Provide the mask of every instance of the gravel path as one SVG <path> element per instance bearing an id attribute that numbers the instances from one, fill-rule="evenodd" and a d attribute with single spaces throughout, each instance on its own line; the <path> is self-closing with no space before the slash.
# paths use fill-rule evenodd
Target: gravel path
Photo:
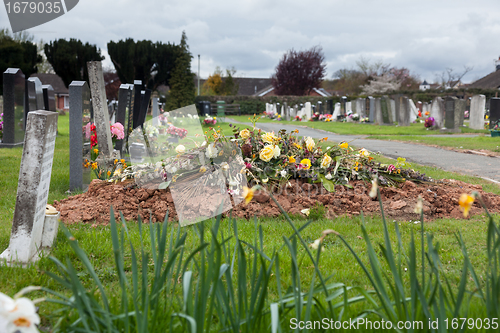
<path id="1" fill-rule="evenodd" d="M 257 127 L 265 131 L 272 131 L 276 132 L 283 128 L 289 131 L 297 129 L 299 130 L 298 136 L 309 136 L 317 139 L 327 137 L 329 141 L 338 142 L 346 141 L 354 146 L 367 149 L 373 152 L 380 152 L 382 155 L 393 158 L 401 157 L 405 158 L 409 161 L 423 165 L 437 167 L 447 171 L 451 171 L 479 177 L 500 184 L 500 158 L 461 153 L 449 150 L 431 147 L 423 145 L 390 141 L 363 139 L 367 136 L 355 135 L 341 135 L 321 130 L 314 129 L 306 127 L 281 124 L 277 123 L 257 123 Z M 242 123 L 240 124 L 251 125 L 250 123 Z M 231 119 L 232 123 L 239 123 Z"/>

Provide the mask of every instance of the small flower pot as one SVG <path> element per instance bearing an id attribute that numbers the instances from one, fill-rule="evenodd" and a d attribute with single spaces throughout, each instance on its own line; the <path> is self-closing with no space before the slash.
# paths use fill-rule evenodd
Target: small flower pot
<path id="1" fill-rule="evenodd" d="M 490 130 L 491 136 L 492 137 L 500 137 L 500 130 Z"/>

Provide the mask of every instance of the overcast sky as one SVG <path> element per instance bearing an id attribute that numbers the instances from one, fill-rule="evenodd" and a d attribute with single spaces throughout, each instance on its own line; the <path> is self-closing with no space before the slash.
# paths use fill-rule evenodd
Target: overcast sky
<path id="1" fill-rule="evenodd" d="M 392 0 L 318 0 L 314 1 L 280 0 L 112 0 L 81 0 L 75 8 L 59 18 L 27 31 L 46 42 L 61 38 L 74 38 L 97 45 L 106 57 L 105 65 L 112 66 L 106 49 L 107 42 L 129 38 L 179 43 L 182 31 L 186 31 L 190 49 L 193 55 L 192 72 L 198 72 L 197 54 L 201 54 L 201 77 L 206 78 L 219 65 L 222 69 L 234 67 L 239 77 L 270 77 L 282 55 L 289 49 L 304 50 L 316 45 L 322 45 L 327 65 L 327 77 L 331 78 L 334 72 L 342 68 L 355 68 L 356 62 L 362 56 L 373 61 L 382 61 L 398 67 L 406 67 L 423 79 L 432 81 L 447 68 L 453 68 L 457 72 L 463 71 L 464 66 L 473 66 L 473 70 L 464 78 L 463 82 L 471 82 L 493 71 L 495 61 L 500 55 L 500 0 L 494 0 L 420 0 L 416 1 Z M 0 9 L 0 20 L 3 27 L 10 27 L 5 9 Z"/>

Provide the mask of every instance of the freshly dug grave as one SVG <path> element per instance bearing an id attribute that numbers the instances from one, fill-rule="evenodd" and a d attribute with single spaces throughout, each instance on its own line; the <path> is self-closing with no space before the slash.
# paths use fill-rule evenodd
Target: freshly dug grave
<path id="1" fill-rule="evenodd" d="M 61 212 L 61 220 L 68 224 L 80 222 L 96 224 L 109 224 L 110 206 L 113 206 L 116 219 L 121 211 L 127 220 L 136 220 L 139 214 L 144 221 L 149 221 L 151 213 L 153 222 L 163 221 L 167 210 L 169 211 L 169 221 L 177 221 L 177 216 L 172 197 L 169 190 L 137 188 L 133 183 L 123 184 L 115 184 L 103 181 L 93 180 L 87 192 L 54 202 L 54 206 Z M 386 217 L 395 220 L 418 220 L 421 216 L 414 211 L 418 196 L 423 197 L 423 208 L 425 219 L 430 220 L 443 217 L 464 218 L 458 204 L 459 197 L 463 193 L 479 192 L 489 210 L 494 213 L 500 211 L 500 196 L 482 191 L 482 187 L 453 180 L 444 180 L 437 184 L 416 184 L 408 180 L 398 188 L 381 187 L 381 194 Z M 342 186 L 335 186 L 335 193 L 330 193 L 320 186 L 303 182 L 299 180 L 291 180 L 288 185 L 275 195 L 278 202 L 290 214 L 299 214 L 305 208 L 312 208 L 315 204 L 320 203 L 325 206 L 326 216 L 332 218 L 339 215 L 359 215 L 362 209 L 364 214 L 380 214 L 379 202 L 368 195 L 371 185 L 360 181 L 351 182 L 352 189 Z M 241 203 L 233 209 L 232 216 L 249 219 L 255 216 L 278 216 L 282 213 L 266 192 L 259 191 L 248 205 Z M 199 198 L 194 198 L 194 202 L 199 202 L 197 207 L 190 207 L 196 215 L 196 209 L 204 209 L 210 198 L 210 193 L 205 193 Z M 479 214 L 484 212 L 479 202 L 476 199 L 469 215 Z"/>

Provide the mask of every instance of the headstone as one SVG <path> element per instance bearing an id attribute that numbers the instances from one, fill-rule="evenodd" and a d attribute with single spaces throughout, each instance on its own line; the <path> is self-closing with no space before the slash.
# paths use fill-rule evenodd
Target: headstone
<path id="1" fill-rule="evenodd" d="M 452 132 L 457 132 L 461 131 L 460 119 L 461 117 L 463 123 L 464 112 L 461 109 L 465 110 L 465 101 L 459 100 L 455 97 L 450 97 L 446 97 L 445 102 L 444 127 L 442 129 L 443 131 Z"/>
<path id="2" fill-rule="evenodd" d="M 141 107 L 139 119 L 139 126 L 141 126 L 145 123 L 150 103 L 152 91 L 149 89 L 145 89 L 147 90 L 141 91 Z"/>
<path id="3" fill-rule="evenodd" d="M 30 89 L 34 89 L 29 92 L 34 92 L 35 105 L 35 109 L 30 109 L 29 111 L 39 110 L 43 110 L 44 108 L 44 102 L 42 84 L 39 78 L 37 77 L 32 77 L 28 78 L 28 82 L 30 82 Z M 32 96 L 30 96 L 31 100 Z M 31 104 L 30 102 L 30 106 L 31 108 Z"/>
<path id="4" fill-rule="evenodd" d="M 284 103 L 285 113 L 285 119 L 286 121 L 290 121 L 290 108 L 287 103 L 287 102 Z"/>
<path id="5" fill-rule="evenodd" d="M 43 98 L 44 102 L 44 109 L 48 111 L 53 111 L 53 112 L 57 111 L 56 108 L 55 95 L 53 87 L 50 85 L 42 85 Z"/>
<path id="6" fill-rule="evenodd" d="M 87 64 L 92 101 L 94 121 L 96 128 L 99 151 L 99 155 L 104 158 L 111 158 L 113 151 L 109 121 L 109 115 L 107 107 L 105 88 L 104 79 L 102 69 L 102 63 L 99 61 L 89 61 Z"/>
<path id="7" fill-rule="evenodd" d="M 369 101 L 369 122 L 372 123 L 375 121 L 375 99 L 372 97 L 370 96 L 368 97 Z"/>
<path id="8" fill-rule="evenodd" d="M 23 144 L 25 132 L 25 85 L 26 87 L 25 76 L 19 68 L 8 68 L 3 74 L 3 136 L 0 147 L 15 147 Z"/>
<path id="9" fill-rule="evenodd" d="M 440 128 L 444 127 L 444 112 L 445 108 L 444 101 L 441 97 L 436 97 L 432 102 L 430 108 L 430 117 L 433 117 L 435 121 L 435 127 Z"/>
<path id="10" fill-rule="evenodd" d="M 281 108 L 280 115 L 283 120 L 285 117 L 285 106 L 283 105 L 281 105 Z"/>
<path id="11" fill-rule="evenodd" d="M 409 99 L 410 112 L 409 113 L 409 122 L 412 123 L 417 119 L 418 115 L 418 111 L 416 106 L 413 100 L 411 99 Z"/>
<path id="12" fill-rule="evenodd" d="M 384 124 L 383 116 L 382 111 L 381 98 L 375 98 L 375 111 L 374 120 L 376 124 L 380 125 Z M 386 114 L 387 112 L 387 108 L 385 108 Z"/>
<path id="13" fill-rule="evenodd" d="M 425 116 L 426 116 L 426 112 L 429 112 L 430 115 L 430 104 L 426 102 L 425 101 L 422 105 L 422 115 Z"/>
<path id="14" fill-rule="evenodd" d="M 157 97 L 153 97 L 152 100 L 152 112 L 153 122 L 153 126 L 158 126 L 159 124 L 158 119 L 159 115 L 159 111 L 158 102 L 159 98 Z"/>
<path id="15" fill-rule="evenodd" d="M 392 115 L 390 112 L 389 98 L 385 96 L 384 96 L 380 99 L 381 115 L 382 120 L 381 124 L 387 125 L 392 124 Z"/>
<path id="16" fill-rule="evenodd" d="M 352 113 L 352 103 L 353 102 L 350 101 L 346 102 L 346 112 L 347 114 L 350 110 Z"/>
<path id="17" fill-rule="evenodd" d="M 273 115 L 277 113 L 277 107 L 276 103 L 273 103 L 272 108 L 271 115 Z"/>
<path id="18" fill-rule="evenodd" d="M 334 104 L 332 99 L 329 99 L 327 102 L 327 113 L 329 114 L 333 114 L 334 110 Z"/>
<path id="19" fill-rule="evenodd" d="M 489 111 L 490 109 L 489 121 L 490 119 L 489 128 L 491 129 L 493 128 L 496 122 L 500 120 L 500 98 L 491 98 L 490 100 L 490 104 Z"/>
<path id="20" fill-rule="evenodd" d="M 70 152 L 69 157 L 70 161 L 70 191 L 81 190 L 85 191 L 87 189 L 91 179 L 91 170 L 89 166 L 90 156 L 90 126 L 92 122 L 90 111 L 90 93 L 88 85 L 85 81 L 73 81 L 69 86 L 69 118 Z"/>
<path id="21" fill-rule="evenodd" d="M 486 99 L 485 95 L 476 95 L 471 98 L 469 125 L 470 128 L 479 130 L 484 129 L 484 119 Z"/>
<path id="22" fill-rule="evenodd" d="M 464 117 L 466 106 L 466 101 L 463 99 L 458 99 L 456 100 L 455 101 L 455 128 L 459 129 L 461 132 L 461 129 L 464 125 Z"/>
<path id="23" fill-rule="evenodd" d="M 341 112 L 341 103 L 335 103 L 335 107 L 332 115 L 332 119 L 337 122 L 338 116 L 340 116 Z"/>
<path id="24" fill-rule="evenodd" d="M 312 113 L 312 107 L 310 102 L 306 102 L 305 105 L 305 120 L 309 121 L 311 119 Z"/>
<path id="25" fill-rule="evenodd" d="M 389 99 L 389 103 L 391 111 L 392 119 L 392 123 L 393 123 L 397 122 L 396 111 L 396 103 L 394 99 Z"/>
<path id="26" fill-rule="evenodd" d="M 25 264 L 37 260 L 42 246 L 46 207 L 48 198 L 54 151 L 57 127 L 58 113 L 40 110 L 30 112 L 28 116 L 24 146 L 19 175 L 17 195 L 9 245 L 8 249 L 3 252 L 0 257 L 8 262 L 15 262 Z"/>
<path id="27" fill-rule="evenodd" d="M 397 116 L 398 116 L 398 125 L 401 126 L 409 126 L 410 124 L 410 104 L 409 99 L 405 96 L 400 95 L 399 98 L 399 108 Z"/>
<path id="28" fill-rule="evenodd" d="M 359 118 L 364 118 L 366 115 L 365 104 L 365 99 L 361 98 L 359 98 L 355 100 L 355 107 L 356 113 L 361 117 Z"/>
<path id="29" fill-rule="evenodd" d="M 124 128 L 124 132 L 127 133 L 127 121 L 129 114 L 131 114 L 129 106 L 130 106 L 130 101 L 132 97 L 133 85 L 125 84 L 121 84 L 119 90 L 118 103 L 118 107 L 116 113 L 116 121 L 122 124 Z M 118 151 L 122 151 L 123 140 L 117 140 L 115 147 Z"/>

